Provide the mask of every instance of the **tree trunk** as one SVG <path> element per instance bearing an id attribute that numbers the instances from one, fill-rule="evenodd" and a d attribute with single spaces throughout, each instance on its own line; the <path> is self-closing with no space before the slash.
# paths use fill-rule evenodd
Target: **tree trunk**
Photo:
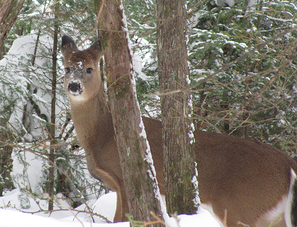
<path id="1" fill-rule="evenodd" d="M 161 104 L 163 131 L 164 169 L 164 174 L 166 190 L 166 198 L 167 210 L 169 214 L 177 213 L 192 214 L 196 212 L 199 203 L 197 173 L 197 168 L 194 160 L 195 154 L 192 145 L 195 139 L 193 133 L 194 127 L 191 121 L 192 108 L 191 103 L 191 97 L 187 89 L 189 85 L 189 75 L 186 40 L 187 36 L 186 5 L 186 0 L 157 0 L 157 36 L 158 58 L 158 68 L 161 98 Z"/>
<path id="2" fill-rule="evenodd" d="M 133 220 L 149 222 L 155 220 L 150 212 L 155 213 L 159 218 L 163 219 L 160 205 L 160 194 L 155 174 L 150 151 L 147 141 L 134 88 L 134 80 L 131 56 L 128 44 L 128 40 L 125 23 L 123 21 L 123 15 L 122 4 L 120 0 L 113 0 L 105 1 L 103 0 L 98 2 L 99 8 L 103 7 L 99 22 L 99 36 L 101 40 L 104 51 L 105 67 L 107 77 L 108 95 L 112 118 L 115 130 L 117 144 L 119 152 L 124 183 L 127 194 L 127 197 L 130 213 L 133 217 Z M 164 226 L 160 223 L 153 226 Z"/>
<path id="3" fill-rule="evenodd" d="M 53 210 L 54 187 L 55 174 L 54 173 L 55 151 L 54 146 L 56 142 L 55 133 L 55 122 L 56 114 L 55 116 L 56 99 L 56 95 L 57 73 L 57 61 L 58 39 L 58 20 L 57 16 L 58 6 L 58 2 L 55 6 L 55 11 L 54 32 L 53 50 L 52 59 L 52 91 L 51 110 L 51 114 L 50 135 L 50 143 L 49 166 L 49 197 L 50 197 L 48 210 Z"/>
<path id="4" fill-rule="evenodd" d="M 13 148 L 9 143 L 12 137 L 11 132 L 9 132 L 9 129 L 5 128 L 8 120 L 6 119 L 0 119 L 0 128 L 1 126 L 0 135 L 0 196 L 3 196 L 3 192 L 5 188 L 10 190 L 14 188 L 10 173 L 12 170 L 12 163 L 13 161 L 11 157 L 12 152 Z"/>
<path id="5" fill-rule="evenodd" d="M 9 145 L 9 141 L 10 141 L 12 137 L 9 132 L 6 128 L 6 124 L 9 119 L 0 119 L 0 174 L 2 179 L 0 181 L 0 196 L 2 196 L 4 188 L 13 189 L 13 183 L 11 178 L 10 173 L 12 169 L 12 162 L 11 155 L 13 148 Z M 6 38 L 10 30 L 17 18 L 19 12 L 23 6 L 24 0 L 8 0 L 0 2 L 0 49 L 3 50 L 3 45 Z M 3 56 L 3 52 L 2 54 L 1 59 Z"/>
<path id="6" fill-rule="evenodd" d="M 24 0 L 5 0 L 0 3 L 0 49 L 1 49 L 8 34 L 10 30 L 17 18 L 18 14 L 22 7 L 24 2 Z"/>

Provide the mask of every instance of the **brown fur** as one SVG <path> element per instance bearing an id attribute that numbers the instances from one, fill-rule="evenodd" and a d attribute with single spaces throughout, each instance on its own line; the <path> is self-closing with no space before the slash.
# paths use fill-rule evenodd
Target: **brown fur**
<path id="1" fill-rule="evenodd" d="M 222 221 L 226 218 L 228 226 L 236 226 L 238 222 L 254 226 L 262 221 L 263 215 L 277 205 L 280 200 L 288 194 L 290 182 L 290 169 L 293 168 L 297 173 L 297 166 L 286 154 L 268 145 L 236 137 L 199 131 L 195 131 L 196 142 L 195 146 L 196 152 L 196 160 L 199 174 L 198 178 L 201 202 L 212 205 L 215 215 Z M 86 153 L 88 168 L 92 176 L 103 181 L 113 190 L 117 192 L 117 207 L 114 222 L 126 221 L 125 213 L 129 213 L 117 148 L 111 115 L 108 109 L 105 95 L 98 68 L 98 60 L 102 55 L 100 43 L 95 43 L 88 50 L 79 51 L 73 41 L 68 37 L 63 37 L 62 46 L 65 68 L 69 68 L 72 74 L 66 73 L 65 80 L 65 87 L 71 103 L 71 112 L 78 138 Z M 162 125 L 159 121 L 147 118 L 143 118 L 144 123 L 150 145 L 161 193 L 164 194 L 162 136 Z M 81 80 L 85 86 L 81 95 L 82 99 L 69 93 L 68 86 L 71 75 L 73 79 Z M 92 75 L 86 74 L 86 68 L 93 68 Z M 284 220 L 279 226 L 285 226 Z"/>

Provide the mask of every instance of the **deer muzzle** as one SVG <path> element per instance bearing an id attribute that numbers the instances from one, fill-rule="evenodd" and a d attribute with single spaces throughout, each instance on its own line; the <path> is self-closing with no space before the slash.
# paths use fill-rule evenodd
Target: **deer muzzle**
<path id="1" fill-rule="evenodd" d="M 83 91 L 83 87 L 80 81 L 75 81 L 77 80 L 69 82 L 68 87 L 68 92 L 72 95 L 76 96 L 80 95 Z"/>

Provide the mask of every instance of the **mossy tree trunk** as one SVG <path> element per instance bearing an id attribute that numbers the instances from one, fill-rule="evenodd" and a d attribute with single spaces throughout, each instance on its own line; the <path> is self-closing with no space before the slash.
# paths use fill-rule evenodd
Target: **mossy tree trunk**
<path id="1" fill-rule="evenodd" d="M 105 1 L 103 0 L 95 2 L 99 9 L 99 34 L 104 52 L 105 66 L 107 80 L 109 104 L 116 136 L 124 182 L 130 213 L 133 217 L 133 220 L 149 222 L 156 219 L 149 213 L 152 212 L 162 219 L 162 214 L 158 197 L 159 190 L 150 157 L 151 157 L 142 121 L 139 107 L 134 88 L 134 82 L 131 55 L 128 45 L 129 41 L 127 35 L 126 26 L 123 20 L 123 15 L 122 4 L 120 0 L 113 0 Z M 153 226 L 164 226 L 160 223 Z"/>
<path id="2" fill-rule="evenodd" d="M 166 200 L 167 210 L 169 214 L 177 213 L 180 214 L 192 214 L 196 212 L 199 201 L 198 193 L 197 170 L 195 159 L 195 154 L 192 145 L 195 139 L 193 134 L 194 128 L 191 119 L 191 114 L 192 108 L 189 87 L 189 73 L 186 41 L 187 35 L 186 4 L 186 0 L 157 0 L 157 36 L 158 58 L 158 68 L 161 98 L 161 104 L 163 131 L 164 169 L 164 174 L 166 190 Z"/>

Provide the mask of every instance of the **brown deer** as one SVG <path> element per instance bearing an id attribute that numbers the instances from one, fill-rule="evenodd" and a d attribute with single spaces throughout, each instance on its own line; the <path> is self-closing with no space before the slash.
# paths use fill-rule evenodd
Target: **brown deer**
<path id="1" fill-rule="evenodd" d="M 251 226 L 290 226 L 297 226 L 297 188 L 295 172 L 297 172 L 297 166 L 295 162 L 281 151 L 271 146 L 257 142 L 231 136 L 200 131 L 195 131 L 196 142 L 195 147 L 197 157 L 193 157 L 197 163 L 199 175 L 198 179 L 199 183 L 200 197 L 203 205 L 207 206 L 217 219 L 226 226 L 236 226 L 245 224 Z M 95 42 L 86 50 L 79 50 L 73 40 L 67 36 L 63 36 L 61 49 L 64 57 L 65 75 L 65 88 L 71 104 L 71 112 L 77 135 L 80 142 L 85 151 L 88 168 L 92 176 L 104 182 L 113 190 L 117 192 L 117 206 L 114 221 L 118 222 L 127 220 L 124 214 L 129 213 L 117 148 L 112 120 L 108 107 L 105 93 L 98 68 L 98 60 L 102 57 L 102 53 L 100 41 Z M 162 139 L 162 125 L 160 121 L 143 117 L 145 127 L 150 145 L 161 193 L 164 195 Z"/>

